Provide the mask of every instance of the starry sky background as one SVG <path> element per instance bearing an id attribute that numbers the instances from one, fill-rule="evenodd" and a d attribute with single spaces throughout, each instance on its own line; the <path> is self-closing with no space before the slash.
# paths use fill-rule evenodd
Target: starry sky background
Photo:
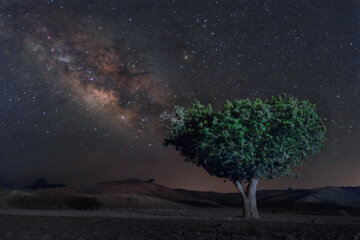
<path id="1" fill-rule="evenodd" d="M 188 106 L 195 99 L 218 106 L 227 99 L 267 97 L 285 92 L 300 99 L 306 98 L 317 105 L 319 114 L 327 118 L 328 140 L 322 153 L 310 158 L 296 170 L 300 178 L 261 181 L 258 188 L 310 188 L 323 186 L 360 185 L 360 15 L 360 2 L 355 0 L 280 1 L 276 0 L 258 1 L 189 1 L 135 0 L 128 1 L 102 0 L 0 0 L 0 184 L 25 184 L 43 176 L 53 183 L 82 184 L 130 178 L 148 179 L 153 177 L 156 182 L 170 187 L 227 192 L 236 190 L 232 184 L 208 175 L 204 170 L 184 161 L 174 149 L 161 147 L 162 137 L 165 132 L 159 114 L 178 105 Z"/>

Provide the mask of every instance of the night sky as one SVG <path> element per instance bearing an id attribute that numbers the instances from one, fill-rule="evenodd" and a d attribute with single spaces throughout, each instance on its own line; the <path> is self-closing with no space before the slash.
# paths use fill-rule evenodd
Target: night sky
<path id="1" fill-rule="evenodd" d="M 260 182 L 259 188 L 308 188 L 324 186 L 360 185 L 360 2 L 355 0 L 319 1 L 278 0 L 266 1 L 238 1 L 132 0 L 126 1 L 106 0 L 0 0 L 0 184 L 26 184 L 41 176 L 52 182 L 71 184 L 83 184 L 131 178 L 145 179 L 154 178 L 156 182 L 170 187 L 219 191 L 235 191 L 233 184 L 208 175 L 204 170 L 184 161 L 173 148 L 164 148 L 161 141 L 166 129 L 158 116 L 161 112 L 171 110 L 175 104 L 187 106 L 195 99 L 218 106 L 228 99 L 267 97 L 285 92 L 300 99 L 308 99 L 317 105 L 319 114 L 327 120 L 327 143 L 322 153 L 310 158 L 295 171 L 301 176 L 296 179 L 285 178 Z"/>

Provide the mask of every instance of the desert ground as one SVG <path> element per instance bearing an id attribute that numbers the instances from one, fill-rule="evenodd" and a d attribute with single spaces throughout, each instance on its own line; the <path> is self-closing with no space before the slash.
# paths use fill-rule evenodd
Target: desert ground
<path id="1" fill-rule="evenodd" d="M 256 220 L 246 220 L 241 217 L 241 197 L 236 193 L 201 192 L 178 189 L 171 189 L 153 182 L 137 180 L 128 180 L 73 187 L 66 186 L 51 188 L 44 186 L 40 188 L 0 188 L 0 240 L 19 240 L 23 239 L 36 240 L 58 240 L 145 239 L 294 239 L 313 240 L 329 239 L 360 240 L 360 188 L 354 187 L 330 187 L 307 190 L 258 190 L 258 204 L 261 218 Z"/>
<path id="2" fill-rule="evenodd" d="M 187 209 L 132 209 L 111 211 L 107 210 L 86 211 L 80 210 L 39 210 L 9 209 L 0 211 L 0 240 L 22 239 L 85 240 L 114 239 L 119 240 L 124 239 L 286 239 L 290 240 L 295 239 L 332 239 L 355 240 L 360 239 L 360 217 L 297 215 L 273 214 L 262 214 L 262 218 L 258 220 L 245 220 L 240 217 L 240 211 L 236 209 L 202 208 L 191 208 Z"/>

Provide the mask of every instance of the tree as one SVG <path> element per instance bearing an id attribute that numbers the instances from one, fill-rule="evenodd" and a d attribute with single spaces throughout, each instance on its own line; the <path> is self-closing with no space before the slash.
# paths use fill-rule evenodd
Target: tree
<path id="1" fill-rule="evenodd" d="M 149 178 L 147 181 L 147 183 L 154 183 L 155 180 L 153 178 Z"/>
<path id="2" fill-rule="evenodd" d="M 161 117 L 168 122 L 167 128 L 168 132 L 164 139 L 164 146 L 173 145 L 187 161 L 194 163 L 202 167 L 211 175 L 227 179 L 233 182 L 239 191 L 243 201 L 243 215 L 247 218 L 258 218 L 259 216 L 256 204 L 256 188 L 260 178 L 272 179 L 287 175 L 292 176 L 294 167 L 302 164 L 308 156 L 318 153 L 325 143 L 324 135 L 326 131 L 324 120 L 320 118 L 316 112 L 316 106 L 307 100 L 300 101 L 293 97 L 283 94 L 278 96 L 274 96 L 263 101 L 258 98 L 254 100 L 245 99 L 226 102 L 218 111 L 214 110 L 211 105 L 205 106 L 196 100 L 189 109 L 177 106 L 172 114 L 163 113 Z"/>
<path id="3" fill-rule="evenodd" d="M 48 186 L 48 181 L 44 178 L 39 178 L 37 179 L 36 179 L 33 186 L 38 189 L 46 188 L 47 184 Z"/>

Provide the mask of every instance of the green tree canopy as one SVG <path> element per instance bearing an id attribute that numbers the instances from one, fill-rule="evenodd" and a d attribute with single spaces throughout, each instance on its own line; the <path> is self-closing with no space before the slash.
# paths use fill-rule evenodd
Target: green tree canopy
<path id="1" fill-rule="evenodd" d="M 210 105 L 205 106 L 197 101 L 188 110 L 176 105 L 174 114 L 163 114 L 162 117 L 170 121 L 167 127 L 168 133 L 164 141 L 164 146 L 173 145 L 184 156 L 186 161 L 192 162 L 204 168 L 212 175 L 229 179 L 235 182 L 239 180 L 248 181 L 253 178 L 273 178 L 293 174 L 293 167 L 301 165 L 308 156 L 318 153 L 325 142 L 325 131 L 324 120 L 317 115 L 315 105 L 306 100 L 300 101 L 293 97 L 284 94 L 269 98 L 263 101 L 258 98 L 254 100 L 247 99 L 228 101 L 217 111 Z"/>

